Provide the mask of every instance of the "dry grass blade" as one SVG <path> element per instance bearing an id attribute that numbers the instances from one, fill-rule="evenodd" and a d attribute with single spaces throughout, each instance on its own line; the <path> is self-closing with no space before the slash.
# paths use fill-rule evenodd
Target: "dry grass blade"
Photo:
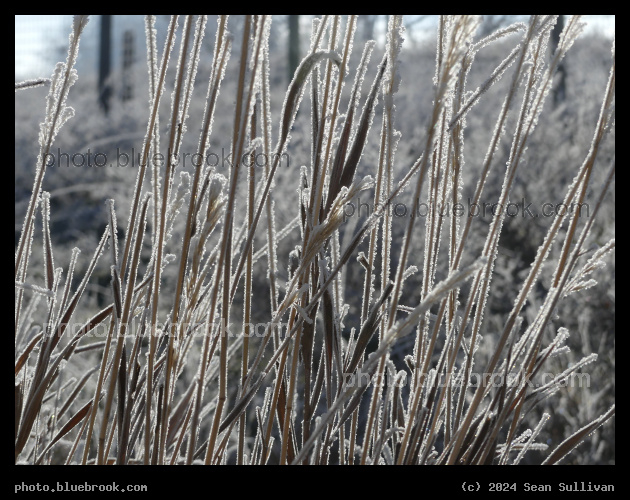
<path id="1" fill-rule="evenodd" d="M 259 219 L 266 204 L 268 195 L 281 158 L 281 154 L 285 149 L 289 131 L 292 125 L 303 94 L 303 88 L 310 73 L 319 61 L 326 58 L 330 59 L 339 65 L 339 57 L 337 53 L 320 51 L 311 54 L 305 58 L 297 69 L 286 95 L 283 107 L 280 137 L 274 154 L 272 167 L 268 174 L 264 189 L 253 222 L 250 227 L 248 236 L 243 248 L 249 248 L 252 242 Z M 234 275 L 232 294 L 233 298 L 245 261 L 246 253 L 242 253 Z"/>
<path id="2" fill-rule="evenodd" d="M 15 386 L 14 406 L 15 410 L 15 438 L 17 439 L 19 427 L 20 418 L 23 406 L 23 392 L 22 383 L 16 383 Z"/>
<path id="3" fill-rule="evenodd" d="M 342 185 L 341 182 L 342 175 L 346 164 L 347 152 L 353 125 L 358 96 L 370 56 L 374 47 L 374 44 L 367 44 L 361 59 L 350 98 L 347 113 L 333 162 L 331 166 L 331 174 L 327 199 L 327 206 L 322 216 L 324 219 Z M 378 86 L 373 86 L 372 92 L 366 103 L 363 118 L 368 118 L 369 114 L 364 114 L 371 100 L 370 109 L 373 105 L 375 100 L 375 93 L 378 89 Z M 314 100 L 314 120 L 318 110 L 316 102 Z M 319 130 L 319 125 L 312 126 L 315 133 Z M 366 124 L 362 120 L 360 128 L 365 128 Z M 356 169 L 357 160 L 353 168 Z M 376 80 L 380 80 L 382 74 Z M 312 89 L 316 89 L 315 85 Z"/>
<path id="4" fill-rule="evenodd" d="M 380 321 L 381 313 L 380 309 L 391 293 L 393 289 L 393 283 L 390 282 L 386 287 L 382 295 L 379 299 L 373 306 L 367 319 L 363 325 L 356 341 L 352 357 L 347 363 L 345 367 L 345 372 L 349 374 L 354 372 L 362 358 L 368 343 L 376 331 Z"/>
<path id="5" fill-rule="evenodd" d="M 302 61 L 297 69 L 286 96 L 284 106 L 282 124 L 279 143 L 283 145 L 286 140 L 291 126 L 295 118 L 295 114 L 303 93 L 302 90 L 305 83 L 315 65 L 323 59 L 331 59 L 338 67 L 341 63 L 338 53 L 332 52 L 318 51 L 307 56 Z"/>
<path id="6" fill-rule="evenodd" d="M 32 88 L 44 85 L 49 85 L 52 80 L 45 78 L 39 78 L 37 79 L 33 79 L 15 83 L 15 91 L 29 89 L 27 88 Z"/>
<path id="7" fill-rule="evenodd" d="M 83 406 L 73 417 L 71 417 L 61 430 L 55 436 L 41 453 L 37 460 L 35 462 L 36 465 L 39 465 L 45 456 L 48 452 L 54 445 L 57 442 L 67 434 L 87 416 L 92 404 L 92 400 L 91 400 Z"/>
<path id="8" fill-rule="evenodd" d="M 584 427 L 573 434 L 559 445 L 545 460 L 541 465 L 556 465 L 567 455 L 581 443 L 582 443 L 585 438 L 603 424 L 616 413 L 614 404 L 608 411 Z"/>
<path id="9" fill-rule="evenodd" d="M 330 290 L 324 290 L 322 305 L 322 311 L 324 318 L 324 338 L 325 360 L 325 365 L 327 377 L 326 383 L 329 393 L 329 405 L 331 401 L 333 375 L 333 357 L 339 360 L 339 355 L 336 348 L 338 342 L 337 338 L 338 334 L 335 322 L 335 314 Z"/>
<path id="10" fill-rule="evenodd" d="M 46 274 L 45 272 L 46 280 L 46 287 L 49 291 L 53 289 L 54 277 L 54 263 L 51 240 L 50 229 L 50 194 L 45 192 L 42 195 L 42 210 L 44 241 L 44 251 Z"/>
<path id="11" fill-rule="evenodd" d="M 178 432 L 181 428 L 185 420 L 185 418 L 191 406 L 191 402 L 196 390 L 196 384 L 192 384 L 185 395 L 181 399 L 177 406 L 173 411 L 169 422 L 166 442 L 166 446 L 170 447 L 173 443 Z"/>
<path id="12" fill-rule="evenodd" d="M 71 353 L 80 337 L 90 330 L 83 329 L 76 334 L 72 340 L 57 357 L 49 368 L 50 358 L 53 350 L 63 335 L 77 306 L 98 259 L 102 252 L 109 231 L 107 228 L 80 285 L 51 337 L 45 338 L 39 355 L 35 372 L 20 424 L 20 428 L 16 442 L 16 458 L 22 450 L 28 439 L 29 434 L 38 413 L 46 391 L 61 362 Z"/>
<path id="13" fill-rule="evenodd" d="M 359 124 L 345 162 L 338 186 L 336 186 L 337 192 L 333 194 L 332 200 L 334 200 L 339 189 L 343 187 L 349 187 L 353 181 L 355 173 L 367 141 L 367 137 L 373 118 L 376 99 L 387 63 L 387 57 L 385 57 L 379 66 L 378 72 L 369 95 L 363 109 Z"/>
<path id="14" fill-rule="evenodd" d="M 23 367 L 27 360 L 30 354 L 33 350 L 35 346 L 39 343 L 43 336 L 43 332 L 41 332 L 36 335 L 33 338 L 29 343 L 24 350 L 20 355 L 15 365 L 15 375 L 17 375 Z"/>
<path id="15" fill-rule="evenodd" d="M 226 416 L 220 426 L 218 432 L 221 433 L 230 426 L 234 424 L 247 406 L 252 400 L 258 390 L 266 378 L 263 374 L 247 391 L 247 392 L 242 395 L 237 403 L 234 407 Z"/>
<path id="16" fill-rule="evenodd" d="M 25 276 L 28 266 L 28 255 L 25 255 L 28 241 L 32 232 L 35 211 L 42 187 L 43 180 L 46 169 L 46 158 L 50 151 L 55 137 L 63 125 L 73 114 L 73 109 L 65 106 L 70 88 L 76 80 L 76 72 L 73 67 L 78 57 L 79 39 L 84 28 L 88 21 L 88 16 L 76 16 L 81 21 L 74 24 L 69 46 L 67 64 L 59 63 L 56 68 L 51 81 L 51 87 L 48 96 L 46 119 L 42 126 L 42 133 L 40 137 L 40 151 L 35 179 L 17 250 L 15 264 L 16 280 L 20 273 Z"/>

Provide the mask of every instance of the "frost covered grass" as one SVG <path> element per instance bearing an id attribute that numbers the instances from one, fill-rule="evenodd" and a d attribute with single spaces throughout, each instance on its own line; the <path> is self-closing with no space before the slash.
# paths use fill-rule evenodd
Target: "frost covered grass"
<path id="1" fill-rule="evenodd" d="M 28 464 L 473 464 L 566 463 L 580 443 L 595 439 L 598 428 L 613 428 L 614 363 L 597 372 L 598 349 L 583 325 L 570 322 L 601 296 L 595 277 L 608 287 L 614 273 L 602 267 L 613 258 L 615 243 L 610 234 L 610 194 L 614 181 L 614 46 L 603 75 L 596 112 L 583 119 L 590 143 L 573 145 L 579 160 L 548 149 L 541 137 L 554 135 L 582 104 L 572 93 L 554 107 L 556 78 L 583 28 L 578 15 L 568 18 L 558 39 L 551 37 L 558 16 L 537 16 L 482 35 L 476 16 L 441 16 L 438 26 L 432 85 L 423 90 L 428 103 L 410 131 L 397 123 L 406 82 L 401 75 L 415 53 L 405 52 L 402 16 L 390 16 L 384 47 L 356 41 L 358 16 L 325 16 L 314 21 L 308 50 L 276 107 L 277 81 L 269 48 L 271 16 L 246 16 L 233 36 L 227 16 L 219 16 L 211 54 L 203 52 L 206 16 L 172 16 L 160 51 L 153 16 L 146 17 L 149 100 L 134 187 L 126 199 L 112 198 L 101 211 L 108 222 L 85 265 L 77 248 L 56 268 L 50 193 L 43 188 L 56 137 L 75 112 L 68 104 L 85 16 L 75 16 L 66 63 L 59 63 L 51 78 L 20 84 L 20 93 L 46 83 L 49 88 L 32 191 L 15 246 L 15 461 Z M 508 208 L 538 188 L 550 190 L 554 207 L 588 206 L 588 213 L 560 209 L 521 234 L 528 221 L 496 208 L 479 218 L 465 209 L 489 202 Z M 187 171 L 178 158 L 207 158 L 218 133 L 234 164 L 226 170 L 204 161 Z M 110 285 L 98 310 L 90 299 L 90 285 L 105 268 Z M 604 454 L 614 462 L 614 445 L 601 439 L 580 463 L 590 463 Z M 487 66 L 486 51 L 504 52 L 480 77 L 475 64 Z M 204 91 L 203 115 L 194 112 L 193 96 Z M 517 259 L 510 253 L 525 241 L 533 250 Z M 578 375 L 592 375 L 586 388 L 572 386 Z M 542 170 L 558 172 L 551 190 Z M 216 113 L 224 102 L 229 104 L 229 119 Z M 552 415 L 554 406 L 566 412 L 563 418 Z M 491 111 L 477 112 L 491 99 Z M 288 170 L 282 162 L 299 157 Z M 197 130 L 196 143 L 185 142 Z"/>

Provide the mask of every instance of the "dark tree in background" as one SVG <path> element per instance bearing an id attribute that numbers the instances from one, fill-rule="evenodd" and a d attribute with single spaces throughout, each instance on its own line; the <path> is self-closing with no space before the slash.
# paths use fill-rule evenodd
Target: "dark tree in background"
<path id="1" fill-rule="evenodd" d="M 122 74 L 122 91 L 121 100 L 126 101 L 132 99 L 133 95 L 132 68 L 134 60 L 134 36 L 132 30 L 126 30 L 123 35 L 123 51 Z"/>
<path id="2" fill-rule="evenodd" d="M 553 95 L 554 105 L 557 105 L 565 99 L 566 93 L 566 69 L 564 64 L 564 60 L 562 60 L 559 65 L 557 70 L 558 76 L 558 81 L 553 89 Z M 559 14 L 557 22 L 551 34 L 551 53 L 553 54 L 558 46 L 561 32 L 564 28 L 564 16 Z"/>
<path id="3" fill-rule="evenodd" d="M 100 36 L 99 78 L 98 81 L 98 88 L 99 102 L 105 114 L 109 112 L 109 100 L 111 93 L 110 85 L 107 81 L 109 77 L 111 64 L 111 15 L 101 15 Z"/>
<path id="4" fill-rule="evenodd" d="M 299 25 L 299 15 L 289 15 L 288 18 L 289 32 L 288 63 L 288 76 L 289 82 L 291 81 L 300 61 L 300 48 Z"/>
<path id="5" fill-rule="evenodd" d="M 361 34 L 363 42 L 364 41 L 372 40 L 374 37 L 374 29 L 375 23 L 377 16 L 375 15 L 362 15 L 358 17 L 362 27 Z"/>

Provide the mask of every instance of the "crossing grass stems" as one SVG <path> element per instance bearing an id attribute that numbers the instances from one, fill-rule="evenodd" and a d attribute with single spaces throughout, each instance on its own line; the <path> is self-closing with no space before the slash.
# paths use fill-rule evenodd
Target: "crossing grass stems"
<path id="1" fill-rule="evenodd" d="M 51 234 L 49 194 L 44 190 L 45 160 L 62 125 L 74 115 L 66 100 L 77 75 L 74 68 L 87 16 L 75 16 L 66 62 L 58 64 L 52 76 L 39 141 L 40 150 L 32 192 L 15 255 L 15 460 L 20 463 L 111 464 L 518 464 L 535 449 L 545 464 L 558 463 L 614 415 L 614 405 L 594 420 L 583 422 L 550 449 L 544 436 L 548 413 L 532 424 L 531 409 L 563 390 L 561 383 L 597 357 L 589 355 L 542 387 L 527 383 L 546 371 L 548 359 L 565 354 L 569 331 L 562 326 L 551 341 L 546 336 L 561 301 L 593 285 L 591 277 L 614 250 L 614 239 L 604 244 L 584 263 L 585 246 L 614 177 L 614 158 L 601 185 L 593 185 L 593 170 L 604 167 L 597 154 L 614 124 L 615 50 L 588 152 L 564 189 L 564 204 L 590 202 L 594 208 L 586 221 L 567 212 L 552 218 L 488 353 L 479 347 L 486 336 L 483 319 L 491 296 L 505 213 L 495 213 L 486 229 L 477 220 L 429 211 L 427 218 L 407 217 L 403 231 L 395 231 L 391 206 L 405 193 L 412 194 L 414 214 L 422 200 L 432 207 L 462 202 L 468 120 L 487 91 L 504 78 L 509 80 L 472 193 L 478 203 L 490 178 L 502 179 L 498 202 L 506 207 L 560 64 L 583 28 L 579 16 L 568 17 L 556 47 L 547 47 L 558 16 L 534 16 L 479 38 L 476 16 L 440 16 L 438 27 L 432 101 L 421 154 L 409 165 L 396 158 L 403 131 L 396 130 L 396 100 L 401 84 L 399 61 L 404 39 L 403 17 L 390 15 L 383 58 L 373 67 L 374 41 L 363 44 L 361 58 L 351 58 L 356 42 L 357 16 L 325 16 L 313 22 L 309 49 L 288 86 L 281 113 L 274 115 L 271 104 L 270 16 L 245 16 L 238 44 L 230 31 L 230 18 L 219 15 L 211 59 L 201 50 L 208 22 L 205 16 L 172 16 L 161 53 L 157 44 L 155 17 L 145 17 L 150 101 L 145 139 L 122 242 L 117 227 L 124 220 L 112 199 L 106 209 L 109 222 L 78 285 L 73 278 L 80 251 L 73 251 L 68 269 L 56 268 Z M 262 169 L 238 165 L 224 175 L 210 165 L 179 176 L 173 154 L 162 168 L 151 158 L 164 148 L 179 153 L 187 127 L 200 130 L 197 153 L 202 156 L 209 146 L 219 99 L 235 101 L 230 147 L 233 158 L 271 158 Z M 283 194 L 274 182 L 283 153 L 289 149 L 298 108 L 310 106 L 311 159 L 298 178 L 296 216 L 287 227 L 277 228 L 277 205 Z M 111 268 L 109 304 L 75 327 L 92 273 L 99 265 Z M 469 89 L 467 78 L 479 52 L 509 38 L 511 49 L 477 89 Z M 348 316 L 345 270 L 358 260 L 361 264 L 359 314 Z M 360 195 L 373 197 L 373 210 L 350 231 L 343 210 Z M 201 126 L 187 124 L 194 87 L 208 87 Z M 168 133 L 160 133 L 159 112 L 167 87 L 172 88 Z M 44 282 L 36 282 L 29 262 L 35 246 L 42 244 Z M 231 58 L 237 58 L 234 94 L 221 93 Z M 368 167 L 361 164 L 368 139 L 378 141 L 378 160 Z M 546 293 L 528 306 L 544 270 L 554 276 Z M 269 316 L 262 329 L 253 327 L 259 301 L 268 302 Z M 281 240 L 297 231 L 300 240 L 289 257 L 280 251 Z M 80 379 L 63 374 L 87 358 L 95 362 Z M 506 165 L 497 165 L 501 142 L 510 144 Z M 208 82 L 196 80 L 199 65 L 211 65 Z M 253 298 L 255 283 L 263 281 L 267 296 Z M 421 270 L 419 290 L 411 290 L 409 277 Z M 164 284 L 166 267 L 177 269 L 170 287 Z M 98 328 L 108 333 L 99 343 L 89 339 Z M 480 246 L 470 241 L 483 230 L 488 231 Z M 482 383 L 472 384 L 475 372 L 487 374 Z M 239 312 L 241 327 L 227 328 Z M 42 234 L 35 234 L 40 213 Z"/>

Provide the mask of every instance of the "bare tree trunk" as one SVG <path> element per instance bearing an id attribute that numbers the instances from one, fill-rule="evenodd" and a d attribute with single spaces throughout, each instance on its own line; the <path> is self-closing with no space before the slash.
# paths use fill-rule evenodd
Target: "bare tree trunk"
<path id="1" fill-rule="evenodd" d="M 123 101 L 127 101 L 133 98 L 133 78 L 132 71 L 134 60 L 134 38 L 133 31 L 129 30 L 124 32 L 123 41 L 123 55 L 122 78 L 122 93 L 121 97 Z"/>
<path id="2" fill-rule="evenodd" d="M 291 81 L 300 61 L 300 47 L 299 24 L 299 15 L 289 15 L 288 18 L 289 29 L 288 66 L 288 71 L 289 83 Z"/>
<path id="3" fill-rule="evenodd" d="M 105 114 L 109 112 L 109 100 L 111 93 L 111 89 L 110 85 L 107 81 L 110 75 L 111 59 L 111 15 L 101 15 L 100 38 L 99 76 L 98 85 L 98 92 L 99 102 Z"/>
<path id="4" fill-rule="evenodd" d="M 367 41 L 374 38 L 374 28 L 377 15 L 364 15 L 359 17 L 359 19 L 362 20 L 362 33 L 363 41 Z"/>
<path id="5" fill-rule="evenodd" d="M 553 89 L 553 98 L 555 107 L 565 100 L 566 96 L 566 68 L 563 60 L 559 63 L 557 71 L 559 76 L 558 82 Z M 557 22 L 551 34 L 551 44 L 552 54 L 557 49 L 559 42 L 561 33 L 564 28 L 564 16 L 559 14 Z"/>

